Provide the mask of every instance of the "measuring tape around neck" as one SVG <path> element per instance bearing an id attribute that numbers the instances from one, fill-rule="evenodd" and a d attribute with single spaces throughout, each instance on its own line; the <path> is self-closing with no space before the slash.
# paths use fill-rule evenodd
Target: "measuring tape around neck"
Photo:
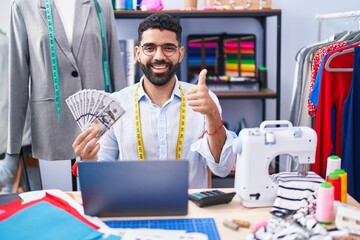
<path id="1" fill-rule="evenodd" d="M 136 87 L 135 94 L 134 104 L 135 120 L 136 135 L 136 139 L 138 154 L 138 158 L 141 160 L 146 160 L 146 157 L 144 145 L 142 133 L 142 129 L 140 115 L 140 111 L 138 99 L 138 92 L 140 87 L 140 83 L 138 83 Z M 177 142 L 176 151 L 176 160 L 180 159 L 181 156 L 185 133 L 186 117 L 186 104 L 185 95 L 183 90 L 181 84 L 179 84 L 179 87 L 181 95 L 181 103 L 180 110 L 179 125 Z"/>
<path id="2" fill-rule="evenodd" d="M 60 85 L 58 65 L 55 41 L 54 27 L 52 10 L 50 0 L 45 0 L 46 15 L 48 24 L 49 40 L 50 49 L 50 53 L 52 68 L 54 85 L 55 97 L 56 104 L 58 117 L 58 123 L 60 120 L 61 111 L 60 96 Z M 110 89 L 108 67 L 109 66 L 108 61 L 106 50 L 106 33 L 104 25 L 102 12 L 99 4 L 97 0 L 94 0 L 95 7 L 97 11 L 98 16 L 101 30 L 102 52 L 103 68 L 105 87 L 105 92 L 110 92 Z"/>

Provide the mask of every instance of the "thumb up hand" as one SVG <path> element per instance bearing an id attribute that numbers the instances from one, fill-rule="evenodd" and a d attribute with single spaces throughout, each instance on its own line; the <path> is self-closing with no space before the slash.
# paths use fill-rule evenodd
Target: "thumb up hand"
<path id="1" fill-rule="evenodd" d="M 204 69 L 200 72 L 199 77 L 198 84 L 196 85 L 201 86 L 206 86 L 206 77 L 207 71 L 208 70 Z"/>
<path id="2" fill-rule="evenodd" d="M 187 93 L 187 97 L 186 99 L 188 104 L 192 107 L 193 111 L 198 112 L 199 112 L 205 115 L 209 113 L 213 112 L 214 108 L 218 108 L 217 107 L 215 103 L 209 94 L 209 91 L 206 85 L 206 77 L 207 71 L 208 70 L 204 69 L 200 72 L 199 77 L 198 84 L 190 88 L 189 89 Z"/>

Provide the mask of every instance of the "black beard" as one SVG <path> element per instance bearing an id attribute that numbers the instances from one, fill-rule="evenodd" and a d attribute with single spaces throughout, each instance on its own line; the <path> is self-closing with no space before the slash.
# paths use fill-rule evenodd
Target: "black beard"
<path id="1" fill-rule="evenodd" d="M 140 62 L 141 68 L 146 78 L 153 84 L 157 86 L 162 86 L 168 83 L 172 78 L 175 74 L 179 66 L 179 63 L 178 63 L 174 65 L 171 63 L 164 61 L 155 61 L 154 63 L 150 62 L 145 65 L 141 63 Z M 169 70 L 167 72 L 159 74 L 155 73 L 151 70 L 151 66 L 156 64 L 167 65 Z"/>

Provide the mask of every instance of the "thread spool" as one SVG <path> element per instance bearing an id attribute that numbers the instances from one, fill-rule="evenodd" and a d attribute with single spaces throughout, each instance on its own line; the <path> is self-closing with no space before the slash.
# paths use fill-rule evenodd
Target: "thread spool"
<path id="1" fill-rule="evenodd" d="M 347 172 L 343 169 L 337 169 L 336 168 L 335 173 L 337 173 L 341 180 L 341 202 L 343 203 L 347 203 Z"/>
<path id="2" fill-rule="evenodd" d="M 261 228 L 267 226 L 268 222 L 265 220 L 259 222 L 252 224 L 251 223 L 250 230 L 251 232 L 255 232 L 259 230 Z"/>
<path id="3" fill-rule="evenodd" d="M 267 91 L 267 68 L 264 66 L 259 66 L 258 70 L 257 71 L 257 76 L 260 84 L 259 88 L 261 88 L 258 90 L 263 91 Z"/>
<path id="4" fill-rule="evenodd" d="M 327 176 L 331 173 L 335 171 L 335 169 L 340 169 L 341 167 L 341 158 L 335 155 L 332 155 L 328 157 L 327 160 L 326 176 Z"/>
<path id="5" fill-rule="evenodd" d="M 334 188 L 331 183 L 327 182 L 322 182 L 319 188 L 318 187 L 317 200 L 315 218 L 320 224 L 324 224 L 329 225 L 333 222 L 334 216 Z"/>
<path id="6" fill-rule="evenodd" d="M 231 221 L 227 220 L 224 220 L 223 223 L 223 225 L 235 231 L 239 229 L 239 226 Z"/>
<path id="7" fill-rule="evenodd" d="M 339 201 L 341 201 L 341 179 L 337 173 L 336 172 L 332 172 L 327 176 L 326 181 L 331 183 L 334 189 L 334 200 Z"/>
<path id="8" fill-rule="evenodd" d="M 239 227 L 248 228 L 250 227 L 250 222 L 243 220 L 234 219 L 231 221 L 239 226 Z"/>

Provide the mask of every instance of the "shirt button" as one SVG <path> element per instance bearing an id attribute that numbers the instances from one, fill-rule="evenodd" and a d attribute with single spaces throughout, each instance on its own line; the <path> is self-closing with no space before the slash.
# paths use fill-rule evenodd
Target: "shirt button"
<path id="1" fill-rule="evenodd" d="M 78 77 L 78 75 L 79 75 L 77 71 L 72 71 L 71 74 L 73 77 Z"/>

